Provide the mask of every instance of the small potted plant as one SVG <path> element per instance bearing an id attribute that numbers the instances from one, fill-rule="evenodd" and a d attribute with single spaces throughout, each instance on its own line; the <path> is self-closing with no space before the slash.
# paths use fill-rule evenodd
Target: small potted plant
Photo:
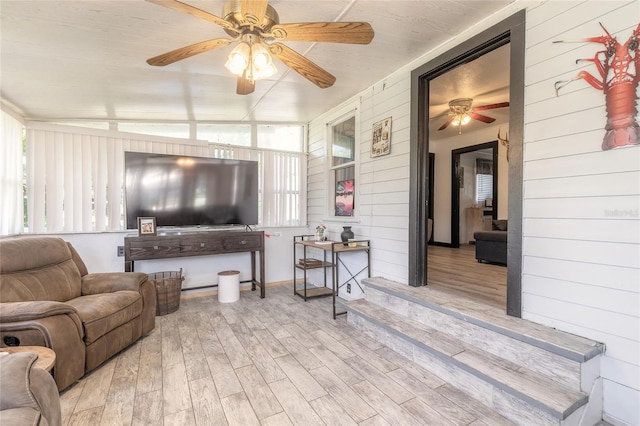
<path id="1" fill-rule="evenodd" d="M 315 233 L 314 237 L 315 241 L 325 241 L 326 239 L 325 232 L 327 227 L 323 224 L 318 224 L 315 229 Z"/>

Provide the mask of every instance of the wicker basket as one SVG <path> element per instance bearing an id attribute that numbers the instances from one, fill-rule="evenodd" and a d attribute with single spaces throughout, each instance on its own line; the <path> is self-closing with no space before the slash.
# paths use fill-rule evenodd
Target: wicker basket
<path id="1" fill-rule="evenodd" d="M 161 316 L 174 312 L 179 308 L 182 282 L 185 279 L 182 276 L 182 268 L 178 271 L 159 272 L 148 274 L 148 279 L 154 283 L 156 290 L 157 297 L 156 316 Z"/>

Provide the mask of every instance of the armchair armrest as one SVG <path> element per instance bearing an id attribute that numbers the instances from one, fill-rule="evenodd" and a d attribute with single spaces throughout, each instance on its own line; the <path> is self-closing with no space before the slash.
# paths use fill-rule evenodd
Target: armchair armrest
<path id="1" fill-rule="evenodd" d="M 6 302 L 0 303 L 0 344 L 15 345 L 24 345 L 45 346 L 55 350 L 57 358 L 53 371 L 56 384 L 59 390 L 65 389 L 83 375 L 85 364 L 85 357 L 84 328 L 77 310 L 66 303 L 54 301 L 29 301 L 27 302 Z"/>
<path id="2" fill-rule="evenodd" d="M 0 373 L 1 381 L 5 390 L 0 397 L 0 409 L 6 410 L 0 417 L 0 424 L 14 424 L 25 419 L 24 409 L 33 410 L 33 414 L 26 413 L 26 418 L 38 418 L 40 414 L 45 419 L 47 424 L 52 426 L 61 424 L 61 409 L 58 391 L 56 384 L 52 376 L 44 370 L 33 367 L 38 355 L 31 353 L 17 353 L 9 355 L 0 356 Z"/>
<path id="3" fill-rule="evenodd" d="M 20 322 L 25 321 L 36 320 L 53 316 L 58 315 L 70 314 L 78 319 L 78 314 L 75 308 L 62 302 L 50 301 L 28 301 L 26 302 L 6 302 L 0 303 L 0 323 Z"/>
<path id="4" fill-rule="evenodd" d="M 0 303 L 0 332 L 10 333 L 16 330 L 22 330 L 26 328 L 47 328 L 44 324 L 48 324 L 50 318 L 55 321 L 54 317 L 64 315 L 68 317 L 76 327 L 75 333 L 79 336 L 80 340 L 84 335 L 84 329 L 79 315 L 76 309 L 72 306 L 62 302 L 52 301 L 29 301 L 27 302 L 4 302 Z"/>
<path id="5" fill-rule="evenodd" d="M 81 288 L 81 295 L 108 293 L 125 290 L 140 292 L 140 288 L 143 283 L 147 281 L 148 277 L 147 273 L 133 272 L 115 272 L 111 273 L 90 273 L 82 277 Z"/>

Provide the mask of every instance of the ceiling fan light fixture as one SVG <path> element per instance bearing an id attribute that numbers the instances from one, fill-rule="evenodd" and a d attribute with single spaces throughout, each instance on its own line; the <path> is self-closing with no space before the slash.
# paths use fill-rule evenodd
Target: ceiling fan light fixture
<path id="1" fill-rule="evenodd" d="M 231 52 L 228 57 L 225 67 L 234 74 L 238 76 L 246 75 L 246 78 L 253 81 L 270 77 L 276 73 L 277 69 L 273 63 L 272 57 L 269 52 L 262 43 L 249 41 L 241 41 Z"/>
<path id="2" fill-rule="evenodd" d="M 251 51 L 251 47 L 247 43 L 243 41 L 238 44 L 231 52 L 228 57 L 225 67 L 231 72 L 236 75 L 241 76 L 249 64 Z"/>
<path id="3" fill-rule="evenodd" d="M 270 77 L 276 73 L 277 69 L 273 63 L 271 55 L 262 43 L 256 43 L 251 46 L 251 59 L 252 73 L 254 80 L 256 80 Z"/>
<path id="4" fill-rule="evenodd" d="M 468 124 L 470 122 L 471 118 L 470 116 L 465 113 L 456 115 L 451 124 L 455 126 L 459 126 Z"/>
<path id="5" fill-rule="evenodd" d="M 469 115 L 472 109 L 472 104 L 473 100 L 470 98 L 459 98 L 453 100 L 449 102 L 450 114 L 454 119 L 450 122 L 454 127 L 458 127 L 458 133 L 461 134 L 462 126 L 468 124 L 472 118 Z"/>

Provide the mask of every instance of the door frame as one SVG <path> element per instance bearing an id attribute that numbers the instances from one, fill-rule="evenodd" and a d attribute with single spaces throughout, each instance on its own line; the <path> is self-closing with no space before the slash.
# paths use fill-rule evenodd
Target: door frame
<path id="1" fill-rule="evenodd" d="M 521 317 L 522 236 L 523 161 L 524 97 L 525 34 L 526 10 L 523 9 L 502 21 L 412 71 L 411 76 L 410 155 L 409 233 L 408 237 L 409 247 L 408 283 L 412 286 L 427 286 L 427 247 L 426 238 L 429 192 L 429 166 L 428 162 L 429 146 L 428 112 L 429 100 L 429 81 L 459 65 L 471 61 L 496 48 L 506 44 L 510 44 L 510 110 L 509 129 L 510 141 L 508 221 L 509 219 L 507 254 L 508 267 L 507 276 L 507 315 Z"/>
<path id="2" fill-rule="evenodd" d="M 497 208 L 499 195 L 498 192 L 498 183 L 499 179 L 498 172 L 498 141 L 493 141 L 476 145 L 455 149 L 451 151 L 451 239 L 451 247 L 455 248 L 459 248 L 460 244 L 460 186 L 457 172 L 461 154 L 470 153 L 481 150 L 492 149 L 493 171 L 493 195 L 492 218 L 497 220 Z"/>

